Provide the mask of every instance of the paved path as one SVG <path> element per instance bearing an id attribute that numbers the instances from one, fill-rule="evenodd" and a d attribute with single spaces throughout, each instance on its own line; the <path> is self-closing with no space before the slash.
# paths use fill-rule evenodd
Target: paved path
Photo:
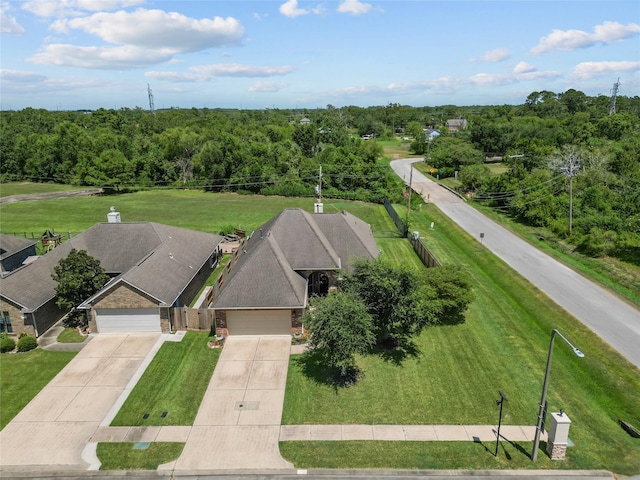
<path id="1" fill-rule="evenodd" d="M 479 240 L 480 234 L 484 234 L 483 245 L 503 260 L 546 294 L 559 305 L 583 323 L 637 367 L 640 367 L 640 311 L 599 286 L 540 251 L 466 204 L 457 196 L 427 178 L 414 168 L 412 188 L 438 206 L 442 211 L 467 232 Z M 421 160 L 413 158 L 391 161 L 391 168 L 408 183 L 411 164 Z M 580 348 L 588 355 L 589 345 L 581 345 Z"/>

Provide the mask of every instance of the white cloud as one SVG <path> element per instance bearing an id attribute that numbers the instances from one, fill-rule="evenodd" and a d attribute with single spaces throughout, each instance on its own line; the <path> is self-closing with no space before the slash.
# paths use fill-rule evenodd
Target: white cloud
<path id="1" fill-rule="evenodd" d="M 306 9 L 302 9 L 298 7 L 298 0 L 288 0 L 280 6 L 279 9 L 280 13 L 290 18 L 295 18 L 302 15 L 306 15 L 310 13 L 310 11 Z"/>
<path id="2" fill-rule="evenodd" d="M 248 92 L 269 93 L 276 92 L 281 90 L 289 86 L 289 83 L 276 82 L 272 82 L 258 81 L 248 88 Z"/>
<path id="3" fill-rule="evenodd" d="M 602 25 L 598 25 L 594 27 L 594 32 L 590 33 L 579 30 L 560 30 L 554 29 L 550 35 L 541 38 L 539 44 L 531 49 L 531 54 L 538 55 L 557 50 L 570 51 L 581 48 L 587 48 L 600 43 L 604 44 L 608 44 L 625 39 L 640 33 L 640 24 L 634 23 L 623 25 L 617 22 L 604 21 Z"/>
<path id="4" fill-rule="evenodd" d="M 474 62 L 478 61 L 487 62 L 500 62 L 505 60 L 509 58 L 510 56 L 509 50 L 505 48 L 500 48 L 492 50 L 486 52 L 479 58 L 474 58 L 470 60 Z"/>
<path id="5" fill-rule="evenodd" d="M 573 79 L 585 80 L 604 75 L 616 75 L 622 72 L 631 72 L 640 71 L 640 61 L 606 61 L 602 62 L 583 62 L 575 66 L 571 76 Z"/>
<path id="6" fill-rule="evenodd" d="M 7 2 L 2 2 L 0 5 L 0 33 L 7 34 L 15 34 L 20 35 L 24 33 L 24 28 L 17 22 L 16 18 L 8 13 L 11 9 L 11 5 Z"/>
<path id="7" fill-rule="evenodd" d="M 66 32 L 69 28 L 81 30 L 93 34 L 110 43 L 154 49 L 166 49 L 175 53 L 194 52 L 213 47 L 239 44 L 244 33 L 243 26 L 233 17 L 224 18 L 220 17 L 196 19 L 173 12 L 168 13 L 161 10 L 152 10 L 138 9 L 133 12 L 120 11 L 113 13 L 100 12 L 87 17 L 55 21 L 50 28 L 58 32 Z"/>
<path id="8" fill-rule="evenodd" d="M 41 82 L 45 81 L 48 77 L 42 75 L 31 72 L 12 70 L 6 70 L 2 69 L 4 70 L 0 70 L 0 79 L 3 83 L 7 82 L 16 83 L 26 83 Z"/>
<path id="9" fill-rule="evenodd" d="M 265 77 L 289 74 L 294 68 L 290 66 L 259 66 L 236 64 L 213 64 L 211 65 L 203 65 L 190 67 L 190 70 L 211 77 L 229 76 L 238 77 Z"/>
<path id="10" fill-rule="evenodd" d="M 368 12 L 372 9 L 372 5 L 367 3 L 362 2 L 359 0 L 345 0 L 338 6 L 337 11 L 340 13 L 348 13 L 356 15 L 363 14 Z"/>
<path id="11" fill-rule="evenodd" d="M 236 77 L 249 78 L 279 76 L 286 75 L 295 69 L 290 66 L 259 66 L 236 64 L 212 64 L 208 65 L 201 65 L 189 67 L 188 72 L 172 72 L 150 71 L 145 73 L 145 76 L 163 81 L 178 82 L 207 82 L 219 77 Z"/>
<path id="12" fill-rule="evenodd" d="M 23 9 L 38 16 L 48 18 L 55 17 L 78 16 L 82 15 L 86 12 L 92 12 L 114 10 L 120 8 L 124 8 L 144 3 L 146 0 L 28 0 L 21 5 Z"/>
<path id="13" fill-rule="evenodd" d="M 531 65 L 524 61 L 520 61 L 515 67 L 514 66 L 513 73 L 518 74 L 526 73 L 535 71 L 536 69 L 537 68 L 532 65 Z"/>
<path id="14" fill-rule="evenodd" d="M 158 50 L 153 50 L 131 46 L 103 47 L 83 47 L 65 44 L 51 44 L 26 60 L 38 64 L 47 64 L 59 66 L 68 66 L 95 69 L 132 69 L 139 68 L 168 61 L 171 59 L 173 52 Z"/>

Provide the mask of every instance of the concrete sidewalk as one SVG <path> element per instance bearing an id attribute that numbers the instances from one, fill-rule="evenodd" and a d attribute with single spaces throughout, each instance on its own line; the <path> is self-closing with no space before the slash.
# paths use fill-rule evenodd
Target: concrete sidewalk
<path id="1" fill-rule="evenodd" d="M 492 441 L 496 439 L 496 425 L 472 425 L 468 426 L 456 425 L 282 425 L 279 429 L 279 441 L 349 441 L 358 440 L 399 441 Z M 159 426 L 155 427 L 100 427 L 90 441 L 97 442 L 186 442 L 193 428 L 189 426 Z M 501 425 L 501 441 L 520 442 L 534 441 L 535 426 Z M 546 433 L 541 435 L 541 440 L 546 442 Z"/>
<path id="2" fill-rule="evenodd" d="M 337 441 L 360 440 L 407 441 L 491 441 L 496 439 L 497 429 L 494 425 L 475 425 L 471 426 L 453 425 L 283 425 L 280 429 L 280 441 Z M 534 441 L 535 426 L 522 426 L 502 425 L 500 432 L 501 440 L 508 441 Z M 546 440 L 546 435 L 541 435 L 541 440 Z"/>

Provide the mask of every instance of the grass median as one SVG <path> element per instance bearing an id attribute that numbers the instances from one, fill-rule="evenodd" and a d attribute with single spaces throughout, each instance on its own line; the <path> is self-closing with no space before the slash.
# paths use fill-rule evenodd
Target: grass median
<path id="1" fill-rule="evenodd" d="M 208 347 L 208 333 L 196 332 L 187 332 L 181 342 L 165 342 L 162 346 L 112 422 L 111 426 L 141 426 L 192 425 L 220 354 L 220 349 L 212 349 Z"/>

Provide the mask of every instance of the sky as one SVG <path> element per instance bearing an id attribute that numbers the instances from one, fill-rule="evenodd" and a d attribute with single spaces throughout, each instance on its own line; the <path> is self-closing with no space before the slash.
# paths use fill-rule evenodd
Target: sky
<path id="1" fill-rule="evenodd" d="M 589 95 L 610 95 L 614 83 L 620 78 L 619 95 L 640 96 L 640 3 L 636 0 L 547 1 L 363 0 L 308 1 L 298 0 L 221 1 L 87 0 L 0 0 L 0 109 L 17 110 L 29 107 L 56 110 L 150 108 L 149 88 L 156 108 L 315 108 L 398 104 L 414 106 L 523 104 L 530 92 L 546 90 L 561 93 L 573 88 Z"/>

